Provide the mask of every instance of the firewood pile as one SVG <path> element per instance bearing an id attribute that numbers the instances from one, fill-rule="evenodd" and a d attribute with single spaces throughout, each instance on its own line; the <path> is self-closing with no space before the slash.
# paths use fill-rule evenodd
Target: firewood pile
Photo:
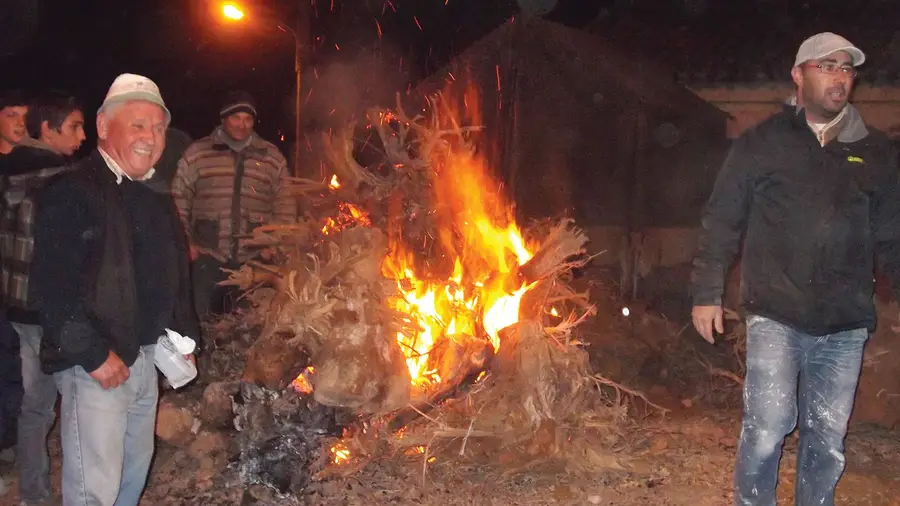
<path id="1" fill-rule="evenodd" d="M 393 110 L 370 109 L 365 125 L 351 125 L 322 139 L 332 177 L 324 182 L 294 179 L 291 187 L 308 209 L 298 224 L 262 226 L 243 241 L 259 251 L 256 259 L 231 272 L 227 284 L 243 289 L 246 303 L 230 321 L 258 328 L 259 335 L 247 354 L 238 418 L 267 440 L 241 443 L 246 454 L 277 446 L 283 455 L 296 438 L 272 439 L 289 432 L 272 424 L 327 417 L 319 459 L 314 462 L 304 453 L 302 463 L 321 477 L 352 474 L 373 460 L 402 455 L 421 457 L 424 467 L 445 456 L 471 456 L 484 451 L 488 461 L 514 452 L 517 467 L 545 458 L 566 458 L 580 466 L 611 466 L 594 444 L 578 444 L 579 438 L 591 437 L 605 443 L 625 414 L 624 404 L 605 394 L 600 385 L 616 386 L 592 373 L 577 334 L 578 325 L 595 313 L 587 295 L 570 289 L 571 272 L 589 261 L 586 235 L 569 219 L 535 223 L 520 232 L 512 210 L 478 162 L 479 126 L 462 126 L 448 102 L 438 95 L 429 100 L 428 115 L 408 116 L 399 100 Z M 379 162 L 364 166 L 357 160 L 360 148 L 378 151 Z M 333 437 L 335 419 L 343 419 L 341 436 Z M 296 491 L 297 484 L 279 483 L 278 489 Z M 245 467 L 252 476 L 261 456 Z"/>

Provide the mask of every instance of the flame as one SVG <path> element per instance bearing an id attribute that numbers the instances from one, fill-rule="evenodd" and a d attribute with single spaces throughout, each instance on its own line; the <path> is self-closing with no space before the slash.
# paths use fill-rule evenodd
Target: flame
<path id="1" fill-rule="evenodd" d="M 338 189 L 342 186 L 339 180 L 336 175 L 337 174 L 333 174 L 329 183 L 329 188 L 332 189 Z"/>
<path id="2" fill-rule="evenodd" d="M 487 338 L 496 352 L 501 346 L 500 330 L 518 322 L 521 299 L 533 285 L 520 278 L 517 270 L 534 256 L 514 219 L 513 207 L 503 197 L 495 181 L 489 176 L 488 165 L 484 157 L 464 150 L 455 150 L 433 162 L 437 175 L 434 186 L 435 201 L 442 205 L 433 212 L 440 231 L 437 239 L 452 269 L 452 273 L 440 275 L 436 268 L 423 269 L 415 260 L 414 248 L 406 245 L 396 232 L 391 234 L 391 249 L 382 266 L 385 276 L 397 281 L 398 295 L 388 302 L 392 307 L 405 315 L 419 331 L 398 331 L 397 339 L 407 358 L 407 364 L 414 386 L 423 388 L 441 381 L 437 374 L 440 365 L 430 353 L 448 339 L 463 343 L 466 339 Z M 462 113 L 459 117 L 468 116 L 469 124 L 482 124 L 476 116 L 480 111 L 477 94 L 470 88 L 461 99 L 462 107 L 450 107 Z"/>
<path id="3" fill-rule="evenodd" d="M 344 464 L 350 461 L 351 453 L 349 449 L 342 443 L 337 443 L 330 448 L 330 452 L 333 457 L 333 462 L 338 465 Z"/>
<path id="4" fill-rule="evenodd" d="M 294 390 L 301 394 L 308 395 L 313 393 L 313 388 L 310 381 L 310 377 L 316 372 L 313 366 L 309 366 L 292 381 L 291 386 Z"/>
<path id="5" fill-rule="evenodd" d="M 346 228 L 357 226 L 371 226 L 371 220 L 368 214 L 358 206 L 342 201 L 339 205 L 339 214 L 334 218 L 330 217 L 326 218 L 324 223 L 320 230 L 323 234 L 328 235 Z"/>

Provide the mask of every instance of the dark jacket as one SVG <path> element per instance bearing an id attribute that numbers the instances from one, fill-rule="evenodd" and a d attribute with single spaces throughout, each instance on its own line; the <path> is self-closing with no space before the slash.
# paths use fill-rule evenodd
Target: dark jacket
<path id="1" fill-rule="evenodd" d="M 741 297 L 744 311 L 776 320 L 807 334 L 819 336 L 856 328 L 874 329 L 874 258 L 877 254 L 884 272 L 893 280 L 895 294 L 900 286 L 900 176 L 897 153 L 885 134 L 867 129 L 853 106 L 837 138 L 822 147 L 808 125 L 803 110 L 787 105 L 783 111 L 737 138 L 719 174 L 703 220 L 692 274 L 694 305 L 721 305 L 726 271 L 733 260 L 743 237 L 741 268 Z"/>
<path id="2" fill-rule="evenodd" d="M 0 258 L 3 302 L 9 319 L 14 322 L 28 324 L 38 324 L 37 312 L 33 310 L 29 295 L 29 273 L 33 253 L 35 208 L 33 200 L 34 195 L 47 181 L 65 169 L 66 159 L 38 140 L 27 139 L 0 160 L 0 184 L 2 191 L 0 202 Z"/>
<path id="3" fill-rule="evenodd" d="M 191 309 L 186 246 L 171 199 L 140 183 L 125 179 L 120 183 L 96 150 L 91 156 L 44 188 L 37 197 L 37 216 L 31 289 L 44 329 L 41 354 L 43 370 L 49 374 L 79 365 L 89 372 L 100 366 L 112 350 L 129 366 L 136 360 L 140 346 L 153 344 L 167 327 L 193 337 L 198 337 L 198 325 Z"/>

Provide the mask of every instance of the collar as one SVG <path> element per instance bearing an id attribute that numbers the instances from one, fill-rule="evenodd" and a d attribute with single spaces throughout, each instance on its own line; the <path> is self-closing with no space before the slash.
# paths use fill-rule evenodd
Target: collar
<path id="1" fill-rule="evenodd" d="M 858 110 L 853 104 L 847 104 L 836 120 L 834 127 L 833 138 L 842 143 L 853 143 L 861 140 L 869 135 L 869 131 Z M 785 104 L 785 110 L 792 113 L 792 117 L 796 119 L 798 124 L 801 124 L 819 138 L 818 132 L 812 128 L 806 119 L 804 107 L 797 105 L 796 96 L 792 96 Z"/>
<path id="2" fill-rule="evenodd" d="M 61 153 L 48 144 L 44 142 L 34 138 L 26 136 L 19 144 L 19 146 L 31 147 L 34 148 L 49 151 L 60 156 L 64 156 Z"/>
<path id="3" fill-rule="evenodd" d="M 236 141 L 227 134 L 221 126 L 217 126 L 211 135 L 215 143 L 225 145 L 232 150 L 236 152 L 240 152 L 249 146 L 253 145 L 256 137 L 256 132 L 252 133 L 248 138 L 243 141 Z"/>
<path id="4" fill-rule="evenodd" d="M 98 147 L 98 151 L 102 157 L 110 171 L 116 176 L 116 183 L 120 185 L 124 178 L 133 181 L 133 179 L 126 173 L 120 167 L 103 149 Z M 155 169 L 151 168 L 141 179 L 141 181 L 146 181 L 152 178 L 155 173 Z"/>

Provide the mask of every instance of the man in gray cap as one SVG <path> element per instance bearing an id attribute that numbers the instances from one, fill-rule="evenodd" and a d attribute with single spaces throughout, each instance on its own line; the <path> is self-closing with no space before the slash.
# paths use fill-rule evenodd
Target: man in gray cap
<path id="1" fill-rule="evenodd" d="M 797 90 L 781 112 L 737 138 L 719 174 L 704 215 L 693 268 L 693 322 L 698 332 L 712 344 L 715 332 L 724 333 L 722 302 L 726 272 L 742 244 L 741 299 L 746 316 L 747 350 L 743 421 L 735 472 L 735 504 L 773 506 L 784 437 L 800 426 L 795 498 L 798 505 L 834 505 L 834 489 L 845 467 L 843 442 L 854 401 L 865 341 L 877 322 L 873 303 L 875 259 L 893 282 L 894 292 L 900 295 L 900 183 L 897 152 L 885 135 L 866 126 L 857 109 L 848 103 L 857 73 L 856 67 L 866 61 L 863 52 L 841 36 L 826 31 L 801 43 L 791 74 Z"/>
<path id="2" fill-rule="evenodd" d="M 155 343 L 167 328 L 195 337 L 199 330 L 190 303 L 187 251 L 172 200 L 146 185 L 164 148 L 166 128 L 171 118 L 155 83 L 143 76 L 124 74 L 115 79 L 97 115 L 98 148 L 89 157 L 45 187 L 38 195 L 30 289 L 44 331 L 40 353 L 43 371 L 53 374 L 61 396 L 62 486 L 63 506 L 137 506 L 146 480 L 153 452 L 158 379 L 154 359 Z"/>

